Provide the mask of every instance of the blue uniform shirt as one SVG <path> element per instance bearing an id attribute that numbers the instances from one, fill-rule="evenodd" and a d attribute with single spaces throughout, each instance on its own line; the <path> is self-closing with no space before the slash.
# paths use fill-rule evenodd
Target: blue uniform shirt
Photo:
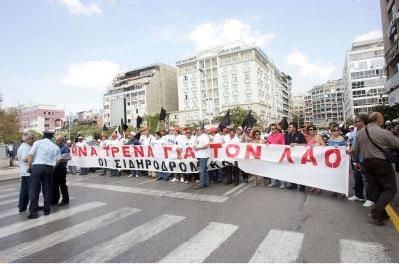
<path id="1" fill-rule="evenodd" d="M 60 153 L 61 155 L 64 154 L 70 153 L 70 150 L 67 144 L 63 143 L 63 144 L 60 148 Z M 56 166 L 60 166 L 65 167 L 67 166 L 67 162 L 61 162 Z"/>
<path id="2" fill-rule="evenodd" d="M 46 165 L 55 166 L 58 158 L 60 157 L 60 148 L 49 139 L 46 138 L 35 142 L 29 152 L 29 154 L 33 156 L 33 160 L 32 165 Z"/>

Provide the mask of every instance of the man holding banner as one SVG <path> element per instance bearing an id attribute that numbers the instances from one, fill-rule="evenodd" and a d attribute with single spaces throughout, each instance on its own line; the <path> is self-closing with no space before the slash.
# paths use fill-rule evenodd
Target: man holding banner
<path id="1" fill-rule="evenodd" d="M 193 147 L 195 151 L 196 151 L 195 156 L 199 162 L 199 168 L 200 182 L 198 186 L 194 187 L 196 189 L 200 189 L 211 186 L 210 185 L 210 181 L 209 176 L 207 172 L 207 163 L 210 156 L 210 146 L 209 148 L 210 141 L 209 137 L 206 133 L 205 135 L 205 130 L 203 126 L 199 126 L 201 127 L 197 127 L 197 136 L 194 147 Z"/>

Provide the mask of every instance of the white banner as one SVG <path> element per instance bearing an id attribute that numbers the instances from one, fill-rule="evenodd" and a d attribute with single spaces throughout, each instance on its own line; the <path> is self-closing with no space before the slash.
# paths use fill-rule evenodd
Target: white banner
<path id="1" fill-rule="evenodd" d="M 345 147 L 317 147 L 298 146 L 292 147 L 284 145 L 238 144 L 225 144 L 218 143 L 210 145 L 210 152 L 211 156 L 208 161 L 208 170 L 218 169 L 231 165 L 238 166 L 241 170 L 255 175 L 267 177 L 289 182 L 341 193 L 348 194 L 349 172 L 349 156 L 345 152 Z M 84 148 L 72 147 L 71 152 L 72 159 L 68 165 L 83 167 L 94 167 L 124 170 L 145 170 L 172 173 L 198 173 L 198 162 L 195 158 L 195 152 L 191 147 L 181 148 L 174 146 L 138 146 L 124 145 L 119 147 L 92 147 Z"/>

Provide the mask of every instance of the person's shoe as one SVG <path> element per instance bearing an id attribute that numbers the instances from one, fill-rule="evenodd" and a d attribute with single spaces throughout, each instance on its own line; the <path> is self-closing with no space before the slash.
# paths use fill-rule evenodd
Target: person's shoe
<path id="1" fill-rule="evenodd" d="M 305 192 L 306 190 L 305 186 L 301 186 L 299 190 L 302 192 Z"/>
<path id="2" fill-rule="evenodd" d="M 30 214 L 26 217 L 29 219 L 34 219 L 38 218 L 38 215 L 36 214 Z"/>
<path id="3" fill-rule="evenodd" d="M 38 206 L 37 210 L 44 210 L 44 206 Z"/>
<path id="4" fill-rule="evenodd" d="M 275 187 L 277 185 L 275 184 L 271 183 L 266 186 L 270 187 Z"/>
<path id="5" fill-rule="evenodd" d="M 363 203 L 363 207 L 370 207 L 374 205 L 375 203 L 369 200 L 367 200 Z"/>
<path id="6" fill-rule="evenodd" d="M 103 173 L 98 176 L 105 176 L 107 175 Z"/>
<path id="7" fill-rule="evenodd" d="M 364 200 L 365 199 L 361 199 L 359 198 L 355 195 L 352 196 L 347 199 L 350 201 L 358 201 L 363 202 Z"/>
<path id="8" fill-rule="evenodd" d="M 182 183 L 184 183 L 184 178 L 181 178 L 180 181 Z"/>
<path id="9" fill-rule="evenodd" d="M 19 212 L 23 212 L 27 210 L 27 208 L 19 208 Z"/>
<path id="10" fill-rule="evenodd" d="M 69 200 L 68 202 L 64 201 L 60 201 L 62 202 L 58 205 L 61 207 L 69 204 Z"/>
<path id="11" fill-rule="evenodd" d="M 286 187 L 283 185 L 282 185 L 278 188 L 283 189 Z"/>
<path id="12" fill-rule="evenodd" d="M 158 180 L 163 180 L 163 178 L 158 178 L 155 180 L 160 181 Z"/>
<path id="13" fill-rule="evenodd" d="M 49 215 L 50 213 L 50 211 L 44 211 L 44 215 Z"/>
<path id="14" fill-rule="evenodd" d="M 188 184 L 190 182 L 187 180 L 183 183 Z"/>
<path id="15" fill-rule="evenodd" d="M 141 176 L 137 175 L 134 177 L 138 178 Z"/>
<path id="16" fill-rule="evenodd" d="M 126 176 L 128 178 L 132 178 L 133 177 L 130 173 L 130 175 Z"/>
<path id="17" fill-rule="evenodd" d="M 293 190 L 297 188 L 296 186 L 290 185 L 290 186 L 286 188 L 289 190 Z"/>
<path id="18" fill-rule="evenodd" d="M 171 181 L 171 182 L 175 182 L 178 181 L 177 178 L 174 177 Z"/>
<path id="19" fill-rule="evenodd" d="M 199 186 L 201 185 L 197 185 L 192 188 L 197 189 L 203 189 L 204 187 Z"/>
<path id="20" fill-rule="evenodd" d="M 378 226 L 385 226 L 385 223 L 383 219 L 378 219 L 373 217 L 369 219 L 368 222 L 368 223 Z"/>
<path id="21" fill-rule="evenodd" d="M 169 181 L 169 178 L 165 178 L 164 181 Z"/>

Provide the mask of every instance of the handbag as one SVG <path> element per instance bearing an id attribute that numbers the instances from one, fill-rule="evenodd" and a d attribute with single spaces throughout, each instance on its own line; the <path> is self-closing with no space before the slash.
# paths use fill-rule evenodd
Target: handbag
<path id="1" fill-rule="evenodd" d="M 393 163 L 391 162 L 393 161 L 391 152 L 384 150 L 383 148 L 379 146 L 373 141 L 372 140 L 369 134 L 367 127 L 365 127 L 365 130 L 368 138 L 371 143 L 382 152 L 385 158 L 385 161 L 386 159 L 389 163 Z"/>

